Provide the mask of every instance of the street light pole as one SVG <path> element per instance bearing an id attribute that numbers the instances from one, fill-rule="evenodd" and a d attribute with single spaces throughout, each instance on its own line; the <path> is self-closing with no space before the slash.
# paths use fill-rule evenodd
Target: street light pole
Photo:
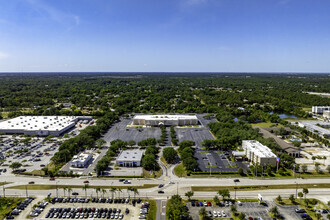
<path id="1" fill-rule="evenodd" d="M 5 194 L 5 189 L 4 185 L 6 184 L 6 180 L 5 183 L 3 186 L 3 197 L 5 198 L 6 197 Z"/>
<path id="2" fill-rule="evenodd" d="M 296 185 L 296 198 L 297 200 L 298 188 L 298 183 L 296 182 L 295 181 Z"/>
<path id="3" fill-rule="evenodd" d="M 26 197 L 28 197 L 27 185 L 25 185 L 26 191 Z"/>
<path id="4" fill-rule="evenodd" d="M 58 181 L 56 181 L 56 197 L 58 197 L 58 190 L 57 185 Z"/>
<path id="5" fill-rule="evenodd" d="M 235 181 L 235 201 L 236 199 L 236 193 L 237 187 L 237 183 Z"/>

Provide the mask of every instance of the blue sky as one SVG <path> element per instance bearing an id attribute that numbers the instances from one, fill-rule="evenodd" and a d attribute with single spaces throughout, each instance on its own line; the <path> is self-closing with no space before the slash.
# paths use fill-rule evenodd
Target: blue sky
<path id="1" fill-rule="evenodd" d="M 293 72 L 330 72 L 330 1 L 326 0 L 0 0 L 0 72 L 56 71 L 96 71 L 123 72 L 127 71 L 142 72 L 164 71 L 175 72 Z"/>

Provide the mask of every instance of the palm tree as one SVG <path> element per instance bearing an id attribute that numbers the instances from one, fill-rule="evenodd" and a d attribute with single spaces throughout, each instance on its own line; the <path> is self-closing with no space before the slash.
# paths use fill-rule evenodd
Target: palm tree
<path id="1" fill-rule="evenodd" d="M 136 193 L 138 196 L 139 194 L 138 189 L 137 188 L 133 188 L 133 190 L 132 190 L 134 194 L 134 200 L 135 198 Z"/>
<path id="2" fill-rule="evenodd" d="M 188 197 L 188 200 L 191 201 L 191 197 L 195 194 L 194 193 L 193 191 L 189 191 L 185 193 L 185 196 Z"/>
<path id="3" fill-rule="evenodd" d="M 85 184 L 83 187 L 83 189 L 85 192 L 85 196 L 87 199 L 87 189 L 89 188 L 89 184 Z"/>
<path id="4" fill-rule="evenodd" d="M 119 197 L 120 199 L 120 194 L 122 191 L 119 187 L 117 190 L 119 193 Z"/>
<path id="5" fill-rule="evenodd" d="M 72 192 L 72 188 L 71 187 L 67 187 L 68 195 L 69 193 L 69 199 L 70 197 L 70 193 Z"/>
<path id="6" fill-rule="evenodd" d="M 65 197 L 65 193 L 67 189 L 67 187 L 65 185 L 63 188 L 64 193 L 64 197 Z"/>
<path id="7" fill-rule="evenodd" d="M 112 194 L 112 200 L 114 197 L 114 193 L 115 193 L 117 189 L 115 187 L 111 187 L 110 191 Z"/>
<path id="8" fill-rule="evenodd" d="M 203 218 L 201 219 L 205 219 L 207 216 L 207 212 L 204 206 L 203 209 L 202 207 L 199 211 L 199 215 Z"/>
<path id="9" fill-rule="evenodd" d="M 101 191 L 104 199 L 104 193 L 105 195 L 106 191 L 103 187 L 101 190 Z"/>
<path id="10" fill-rule="evenodd" d="M 96 188 L 95 188 L 97 196 L 98 199 L 98 193 L 102 190 L 100 189 L 102 188 L 98 187 Z"/>

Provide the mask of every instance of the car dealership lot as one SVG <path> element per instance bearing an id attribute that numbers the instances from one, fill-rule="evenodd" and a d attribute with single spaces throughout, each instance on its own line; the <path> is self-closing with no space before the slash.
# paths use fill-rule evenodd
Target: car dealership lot
<path id="1" fill-rule="evenodd" d="M 44 209 L 38 216 L 38 219 L 78 219 L 76 218 L 83 219 L 138 219 L 141 212 L 145 214 L 149 213 L 140 209 L 143 203 L 141 200 L 139 203 L 135 202 L 133 206 L 132 199 L 122 199 L 120 203 L 118 198 L 115 202 L 112 198 L 88 198 L 89 199 L 72 197 L 70 198 L 52 198 L 48 204 Z"/>

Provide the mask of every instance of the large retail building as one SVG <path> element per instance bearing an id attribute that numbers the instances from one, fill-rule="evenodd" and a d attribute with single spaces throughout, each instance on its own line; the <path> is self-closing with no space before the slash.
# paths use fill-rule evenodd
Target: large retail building
<path id="1" fill-rule="evenodd" d="M 53 135 L 58 136 L 75 126 L 76 122 L 80 120 L 91 120 L 93 117 L 85 116 L 22 116 L 0 122 L 0 132 L 8 134 L 20 134 L 31 135 L 44 136 Z"/>
<path id="2" fill-rule="evenodd" d="M 197 125 L 198 123 L 198 118 L 194 115 L 136 115 L 133 119 L 133 125 L 157 126 L 178 126 L 193 125 Z"/>
<path id="3" fill-rule="evenodd" d="M 261 144 L 260 142 L 253 140 L 243 140 L 242 143 L 242 148 L 244 149 L 246 157 L 254 164 L 263 165 L 267 165 L 269 164 L 276 165 L 276 160 L 277 156 L 266 146 Z"/>

